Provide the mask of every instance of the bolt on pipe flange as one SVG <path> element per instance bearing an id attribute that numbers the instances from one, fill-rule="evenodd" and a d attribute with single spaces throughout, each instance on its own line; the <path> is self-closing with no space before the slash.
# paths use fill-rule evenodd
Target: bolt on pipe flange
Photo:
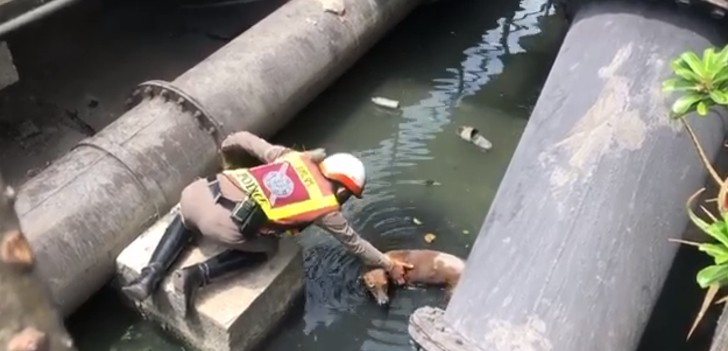
<path id="1" fill-rule="evenodd" d="M 218 145 L 221 144 L 224 133 L 223 125 L 217 120 L 196 100 L 171 83 L 160 80 L 154 80 L 141 83 L 133 92 L 126 102 L 126 111 L 140 103 L 144 99 L 150 99 L 156 96 L 163 97 L 164 101 L 176 103 L 184 111 L 190 112 L 197 121 L 201 129 L 213 136 Z"/>

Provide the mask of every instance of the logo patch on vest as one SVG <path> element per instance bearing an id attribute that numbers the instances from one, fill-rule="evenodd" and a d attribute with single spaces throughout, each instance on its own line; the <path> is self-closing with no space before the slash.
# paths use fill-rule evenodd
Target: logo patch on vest
<path id="1" fill-rule="evenodd" d="M 309 200 L 310 198 L 305 186 L 305 182 L 301 178 L 294 168 L 287 162 L 281 162 L 260 166 L 249 170 L 250 174 L 255 178 L 260 186 L 259 190 L 253 190 L 252 197 L 262 203 L 266 203 L 272 208 L 276 208 L 303 201 Z M 266 200 L 258 199 L 259 196 Z"/>
<path id="2" fill-rule="evenodd" d="M 279 170 L 270 171 L 264 174 L 262 178 L 262 182 L 269 192 L 271 205 L 275 205 L 277 199 L 286 198 L 292 195 L 295 187 L 292 179 L 286 174 L 289 167 L 289 163 L 284 163 Z"/>
<path id="3" fill-rule="evenodd" d="M 341 208 L 328 182 L 323 177 L 320 182 L 316 179 L 318 170 L 316 165 L 302 158 L 300 154 L 292 153 L 285 155 L 281 160 L 251 168 L 224 171 L 225 175 L 230 179 L 253 200 L 258 204 L 271 222 L 296 227 L 310 223 L 322 215 Z"/>

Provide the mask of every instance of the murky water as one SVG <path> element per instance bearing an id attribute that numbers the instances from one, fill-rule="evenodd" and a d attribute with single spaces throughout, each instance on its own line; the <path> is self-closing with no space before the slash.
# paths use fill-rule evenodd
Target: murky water
<path id="1" fill-rule="evenodd" d="M 379 44 L 332 88 L 302 113 L 300 117 L 276 138 L 276 142 L 308 148 L 322 146 L 331 151 L 349 151 L 361 156 L 366 163 L 370 179 L 363 199 L 346 204 L 346 213 L 363 236 L 381 249 L 430 247 L 466 257 L 513 152 L 557 51 L 565 29 L 562 19 L 547 9 L 544 0 L 503 1 L 443 0 L 415 12 Z M 435 289 L 402 290 L 397 292 L 388 311 L 377 307 L 367 296 L 357 281 L 360 265 L 333 238 L 312 227 L 299 239 L 305 250 L 306 282 L 305 302 L 292 312 L 282 327 L 260 349 L 269 351 L 298 349 L 309 350 L 336 348 L 345 350 L 380 351 L 411 349 L 406 331 L 407 318 L 414 309 L 423 305 L 443 305 L 442 292 Z M 179 350 L 183 348 L 119 305 L 112 292 L 104 291 L 84 307 L 70 322 L 81 350 Z M 475 126 L 494 144 L 493 151 L 485 153 L 458 138 L 454 131 L 461 125 Z M 399 111 L 385 110 L 369 102 L 374 95 L 401 101 Z M 422 237 L 427 233 L 436 234 L 436 240 L 428 245 Z"/>

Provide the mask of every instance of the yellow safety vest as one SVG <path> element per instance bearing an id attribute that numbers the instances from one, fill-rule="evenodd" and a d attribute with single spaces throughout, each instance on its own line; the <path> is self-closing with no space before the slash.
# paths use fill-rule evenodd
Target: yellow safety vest
<path id="1" fill-rule="evenodd" d="M 307 223 L 312 221 L 322 214 L 340 207 L 335 195 L 330 188 L 322 185 L 328 185 L 325 180 L 321 175 L 314 175 L 311 168 L 316 167 L 311 161 L 304 159 L 303 153 L 295 152 L 290 152 L 273 162 L 251 168 L 245 168 L 223 171 L 224 175 L 231 179 L 253 200 L 257 203 L 272 222 Z"/>

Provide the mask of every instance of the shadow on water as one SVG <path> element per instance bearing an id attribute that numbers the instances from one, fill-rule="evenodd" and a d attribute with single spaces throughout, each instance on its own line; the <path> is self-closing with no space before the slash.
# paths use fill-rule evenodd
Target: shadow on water
<path id="1" fill-rule="evenodd" d="M 155 351 L 159 350 L 166 351 L 182 351 L 187 350 L 153 323 L 140 319 L 138 315 L 117 300 L 117 293 L 110 287 L 105 287 L 78 310 L 69 322 L 69 328 L 74 337 L 78 350 L 83 351 Z"/>
<path id="2" fill-rule="evenodd" d="M 332 87 L 301 113 L 274 141 L 301 148 L 326 147 L 330 152 L 347 151 L 360 156 L 366 164 L 369 178 L 364 198 L 347 204 L 345 212 L 359 232 L 381 250 L 428 247 L 466 257 L 507 166 L 554 59 L 566 28 L 562 19 L 547 8 L 545 0 L 502 1 L 468 0 L 443 0 L 418 9 L 396 28 Z M 408 315 L 420 305 L 443 305 L 442 291 L 418 289 L 397 291 L 389 309 L 378 308 L 368 297 L 359 283 L 360 263 L 345 251 L 335 239 L 316 228 L 311 228 L 298 238 L 304 249 L 306 280 L 305 302 L 294 310 L 271 338 L 260 347 L 260 351 L 329 349 L 379 351 L 412 349 L 406 331 Z M 72 329 L 81 342 L 81 350 L 137 350 L 120 344 L 110 332 L 100 336 L 88 331 L 90 321 L 108 313 L 89 307 L 72 320 Z M 122 316 L 116 324 L 117 335 L 128 335 L 130 330 L 156 350 L 176 350 L 180 348 L 158 336 L 146 324 L 119 312 Z M 485 153 L 458 138 L 454 131 L 461 125 L 475 125 L 494 145 L 494 150 Z M 401 108 L 395 111 L 383 109 L 371 103 L 373 95 L 399 100 Z M 436 240 L 428 245 L 422 238 L 427 233 L 436 234 Z M 107 293 L 97 302 L 115 298 Z"/>

